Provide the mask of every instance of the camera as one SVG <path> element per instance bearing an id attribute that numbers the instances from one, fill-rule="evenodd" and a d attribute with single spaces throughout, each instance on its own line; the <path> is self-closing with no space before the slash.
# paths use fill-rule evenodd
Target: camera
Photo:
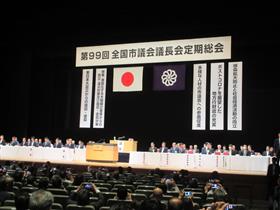
<path id="1" fill-rule="evenodd" d="M 218 189 L 219 188 L 218 184 L 212 184 L 212 189 Z"/>
<path id="2" fill-rule="evenodd" d="M 237 208 L 239 207 L 234 204 L 231 204 L 227 205 L 228 206 L 224 209 L 226 210 L 230 210 L 233 209 L 231 210 L 237 209 L 239 209 Z"/>
<path id="3" fill-rule="evenodd" d="M 189 197 L 192 196 L 192 192 L 191 191 L 187 191 L 184 193 L 185 197 Z"/>
<path id="4" fill-rule="evenodd" d="M 94 189 L 93 188 L 92 184 L 88 183 L 84 183 L 83 185 L 84 189 L 90 190 Z"/>

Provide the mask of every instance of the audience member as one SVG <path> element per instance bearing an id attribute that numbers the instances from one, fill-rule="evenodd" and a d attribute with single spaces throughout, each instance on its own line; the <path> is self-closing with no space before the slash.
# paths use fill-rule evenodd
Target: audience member
<path id="1" fill-rule="evenodd" d="M 18 192 L 20 193 L 16 194 L 15 199 L 15 204 L 16 210 L 25 210 L 29 209 L 29 201 L 30 197 L 28 193 L 26 192 Z"/>
<path id="2" fill-rule="evenodd" d="M 29 209 L 32 210 L 51 210 L 51 207 L 54 201 L 53 195 L 49 192 L 44 190 L 40 190 L 33 192 L 30 197 L 29 202 Z"/>

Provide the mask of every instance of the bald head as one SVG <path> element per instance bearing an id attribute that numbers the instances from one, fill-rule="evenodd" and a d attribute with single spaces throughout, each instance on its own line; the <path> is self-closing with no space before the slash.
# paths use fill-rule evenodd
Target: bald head
<path id="1" fill-rule="evenodd" d="M 163 194 L 163 190 L 160 188 L 156 187 L 153 191 L 153 197 L 157 199 L 161 199 Z"/>
<path id="2" fill-rule="evenodd" d="M 168 210 L 182 210 L 183 208 L 183 204 L 181 199 L 177 198 L 173 197 L 175 198 L 171 198 L 168 203 Z"/>

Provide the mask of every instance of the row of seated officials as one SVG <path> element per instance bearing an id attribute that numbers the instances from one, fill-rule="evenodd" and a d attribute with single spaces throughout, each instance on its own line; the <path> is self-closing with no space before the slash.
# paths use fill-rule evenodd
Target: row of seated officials
<path id="1" fill-rule="evenodd" d="M 251 145 L 244 145 L 246 144 L 240 146 L 240 150 L 237 150 L 235 145 L 232 144 L 228 145 L 228 147 L 218 144 L 216 149 L 212 148 L 212 144 L 209 142 L 204 143 L 203 147 L 200 150 L 197 145 L 190 145 L 187 149 L 186 144 L 173 142 L 171 147 L 169 149 L 166 145 L 166 141 L 161 143 L 161 147 L 157 148 L 154 142 L 151 142 L 148 150 L 149 152 L 174 153 L 186 153 L 190 154 L 199 153 L 203 154 L 228 155 L 252 156 L 256 155 L 271 156 L 275 156 L 274 148 L 270 146 L 266 146 L 266 149 L 262 153 L 254 151 Z M 63 144 L 61 139 L 56 138 L 53 144 L 50 139 L 46 136 L 44 139 L 32 137 L 30 138 L 23 137 L 20 143 L 15 135 L 14 135 L 9 143 L 4 139 L 4 135 L 0 135 L 0 145 L 5 146 L 3 145 L 18 146 L 26 146 L 45 147 L 62 148 L 64 147 L 73 149 L 75 148 L 84 149 L 85 145 L 83 141 L 79 140 L 77 145 L 74 139 L 69 138 L 65 140 L 67 143 Z"/>
<path id="2" fill-rule="evenodd" d="M 8 142 L 4 139 L 4 135 L 0 135 L 0 145 L 3 146 L 7 145 L 12 146 L 26 146 L 43 147 L 62 148 L 64 147 L 73 149 L 75 148 L 84 149 L 85 147 L 85 145 L 83 141 L 79 140 L 77 145 L 75 141 L 76 140 L 70 139 L 72 138 L 67 138 L 65 144 L 63 144 L 61 139 L 57 138 L 56 138 L 54 143 L 52 143 L 50 139 L 47 137 L 43 138 L 45 139 L 32 137 L 30 138 L 23 137 L 21 142 L 19 142 L 16 136 L 13 136 L 10 142 Z"/>
<path id="3" fill-rule="evenodd" d="M 107 209 L 156 210 L 179 210 L 210 209 L 219 210 L 234 206 L 244 210 L 245 206 L 241 204 L 229 204 L 228 202 L 232 203 L 227 191 L 223 184 L 222 180 L 217 172 L 213 172 L 206 183 L 200 183 L 185 170 L 166 174 L 162 171 L 158 169 L 153 170 L 146 174 L 135 174 L 130 167 L 126 171 L 120 167 L 115 172 L 105 168 L 94 169 L 89 166 L 85 172 L 76 173 L 72 169 L 55 166 L 48 163 L 41 165 L 25 165 L 21 163 L 9 163 L 0 167 L 0 201 L 3 207 L 8 203 L 13 203 L 17 210 L 48 210 L 57 208 L 69 210 L 91 210 L 98 209 L 103 210 Z M 60 199 L 64 197 L 64 202 Z"/>
<path id="4" fill-rule="evenodd" d="M 166 142 L 162 142 L 160 147 L 156 147 L 155 143 L 151 141 L 148 151 L 150 152 L 171 153 L 185 153 L 192 154 L 199 153 L 203 154 L 228 155 L 252 156 L 275 156 L 274 148 L 270 146 L 266 146 L 266 149 L 261 153 L 253 150 L 251 145 L 247 145 L 245 144 L 240 146 L 240 150 L 237 150 L 235 145 L 231 144 L 228 145 L 228 147 L 224 145 L 224 146 L 218 144 L 216 148 L 213 148 L 211 143 L 209 142 L 204 143 L 203 147 L 200 150 L 197 145 L 191 145 L 187 148 L 186 144 L 173 142 L 171 147 L 169 149 L 166 145 Z"/>

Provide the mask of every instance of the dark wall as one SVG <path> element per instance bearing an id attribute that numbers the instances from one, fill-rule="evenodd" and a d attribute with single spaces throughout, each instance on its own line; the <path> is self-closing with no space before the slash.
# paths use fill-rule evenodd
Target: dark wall
<path id="1" fill-rule="evenodd" d="M 74 9 L 40 10 L 35 10 L 24 18 L 16 17 L 7 28 L 8 32 L 1 41 L 1 74 L 2 82 L 0 83 L 1 107 L 0 133 L 5 134 L 8 141 L 13 134 L 21 137 L 25 135 L 46 136 L 53 138 L 57 136 L 64 138 L 71 136 L 75 139 L 96 140 L 103 138 L 109 139 L 115 136 L 121 136 L 132 137 L 139 141 L 139 149 L 144 150 L 152 140 L 159 144 L 163 139 L 169 143 L 173 141 L 182 141 L 188 144 L 197 144 L 201 145 L 206 141 L 224 144 L 234 143 L 237 145 L 246 143 L 251 144 L 258 150 L 262 150 L 267 144 L 271 145 L 273 139 L 279 131 L 279 119 L 280 115 L 278 98 L 280 87 L 278 79 L 278 66 L 280 42 L 276 32 L 278 24 L 275 16 L 255 16 L 246 18 L 245 12 L 239 19 L 229 19 L 223 24 L 218 16 L 203 22 L 196 19 L 191 20 L 187 17 L 181 16 L 150 23 L 148 18 L 143 21 L 138 17 L 133 24 L 119 20 L 115 22 L 106 21 L 92 22 L 87 10 L 75 13 Z M 152 82 L 153 64 L 144 65 L 144 77 L 143 92 L 127 93 L 112 93 L 112 66 L 108 66 L 108 70 L 105 129 L 79 129 L 79 119 L 82 69 L 75 67 L 75 47 L 92 45 L 192 38 L 232 35 L 232 59 L 224 61 L 243 61 L 244 65 L 243 112 L 243 131 L 212 131 L 208 129 L 204 131 L 195 131 L 191 130 L 192 114 L 192 72 L 193 62 L 186 62 L 186 90 L 175 92 L 156 92 L 152 90 Z M 156 15 L 150 17 L 156 20 Z M 210 99 L 207 95 L 207 104 Z M 210 71 L 208 67 L 208 80 Z M 208 66 L 212 63 L 207 61 Z"/>

